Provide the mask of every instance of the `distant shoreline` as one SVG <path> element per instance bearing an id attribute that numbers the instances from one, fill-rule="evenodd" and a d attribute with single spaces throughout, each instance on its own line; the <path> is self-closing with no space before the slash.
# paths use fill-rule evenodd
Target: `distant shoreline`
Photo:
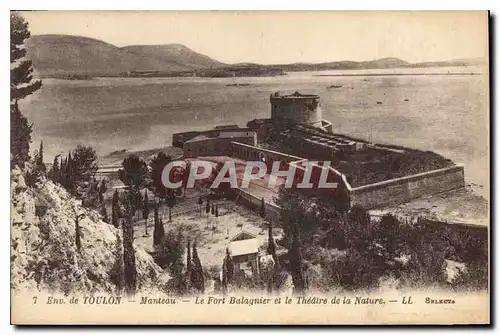
<path id="1" fill-rule="evenodd" d="M 470 75 L 485 75 L 486 73 L 473 72 L 475 73 L 376 73 L 354 74 L 317 74 L 312 76 L 317 77 L 354 77 L 358 76 L 362 77 L 371 76 L 444 76 L 463 75 L 461 76 Z"/>
<path id="2" fill-rule="evenodd" d="M 473 72 L 475 73 L 376 73 L 336 74 L 314 74 L 313 77 L 368 77 L 391 76 L 470 76 L 485 75 L 488 73 Z M 176 76 L 168 75 L 146 76 L 134 76 L 112 75 L 100 75 L 80 77 L 70 78 L 63 76 L 53 75 L 55 76 L 47 75 L 41 75 L 40 79 L 56 79 L 72 81 L 83 80 L 91 80 L 97 78 L 139 78 L 143 79 L 148 78 L 211 78 L 215 79 L 222 78 L 231 78 L 233 77 L 201 76 Z M 236 78 L 248 78 L 271 77 L 276 77 L 272 76 L 256 75 L 258 76 L 239 76 Z M 249 84 L 232 84 L 226 86 L 249 86 Z M 303 73 L 308 71 L 299 71 Z M 309 72 L 315 72 L 314 70 Z"/>

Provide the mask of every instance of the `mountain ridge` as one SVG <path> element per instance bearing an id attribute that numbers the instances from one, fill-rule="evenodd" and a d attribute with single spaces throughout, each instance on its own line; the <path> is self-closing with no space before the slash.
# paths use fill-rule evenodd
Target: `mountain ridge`
<path id="1" fill-rule="evenodd" d="M 118 47 L 97 39 L 80 36 L 50 34 L 46 35 L 34 35 L 25 42 L 28 56 L 32 61 L 37 72 L 43 76 L 53 76 L 70 74 L 99 75 L 117 75 L 133 71 L 183 71 L 202 68 L 219 67 L 226 65 L 179 44 L 171 44 L 152 46 L 134 46 Z"/>
<path id="2" fill-rule="evenodd" d="M 460 59 L 445 61 L 434 61 L 411 63 L 395 57 L 388 57 L 366 61 L 353 61 L 347 60 L 317 63 L 298 62 L 287 64 L 260 64 L 249 62 L 245 62 L 234 64 L 226 64 L 193 50 L 182 44 L 177 43 L 150 45 L 132 45 L 119 47 L 98 39 L 82 36 L 55 34 L 34 35 L 25 42 L 28 56 L 33 62 L 34 67 L 41 76 L 54 77 L 71 75 L 102 76 L 120 76 L 132 73 L 155 73 L 166 74 L 171 73 L 194 72 L 215 69 L 226 69 L 230 71 L 236 68 L 267 69 L 280 69 L 284 71 L 310 71 L 335 70 L 407 68 L 479 65 L 485 62 L 478 58 Z"/>

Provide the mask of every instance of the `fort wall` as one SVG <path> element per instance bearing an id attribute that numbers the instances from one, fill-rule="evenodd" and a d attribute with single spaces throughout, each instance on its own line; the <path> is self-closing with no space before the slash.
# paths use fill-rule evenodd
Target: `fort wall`
<path id="1" fill-rule="evenodd" d="M 465 185 L 463 166 L 456 165 L 451 167 L 431 171 L 400 178 L 388 180 L 381 182 L 349 189 L 350 200 L 351 206 L 359 205 L 367 209 L 377 208 L 396 205 L 424 196 L 428 196 L 464 187 Z"/>
<path id="2" fill-rule="evenodd" d="M 212 138 L 207 138 L 196 140 L 196 138 L 186 142 L 183 145 L 183 153 L 185 158 L 203 156 L 230 156 L 232 152 L 232 141 L 236 141 L 250 145 L 256 145 L 257 141 L 256 133 L 252 132 L 233 132 L 223 132 L 220 137 Z"/>
<path id="3" fill-rule="evenodd" d="M 251 209 L 255 211 L 259 211 L 261 204 L 261 199 L 254 196 L 248 192 L 245 191 L 245 189 L 237 189 L 235 190 L 238 194 L 237 202 L 240 203 L 246 207 Z M 273 203 L 265 200 L 265 206 L 266 220 L 274 226 L 276 226 L 278 223 L 280 215 L 280 207 Z"/>
<path id="4" fill-rule="evenodd" d="M 216 128 L 204 131 L 193 131 L 178 133 L 174 133 L 172 136 L 172 146 L 180 148 L 183 148 L 184 143 L 200 135 L 212 138 L 224 137 L 226 133 L 231 133 L 250 132 L 254 129 L 246 128 L 237 128 L 232 127 L 228 128 L 221 128 L 221 126 L 216 126 Z"/>
<path id="5" fill-rule="evenodd" d="M 280 161 L 285 163 L 289 163 L 295 161 L 303 160 L 305 159 L 297 156 L 290 155 L 275 151 L 241 143 L 233 140 L 232 145 L 232 156 L 243 160 L 254 161 L 261 161 L 267 163 L 273 161 Z"/>

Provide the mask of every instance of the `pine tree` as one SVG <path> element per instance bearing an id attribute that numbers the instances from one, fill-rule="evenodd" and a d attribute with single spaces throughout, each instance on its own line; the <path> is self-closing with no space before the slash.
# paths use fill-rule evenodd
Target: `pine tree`
<path id="1" fill-rule="evenodd" d="M 119 232 L 116 237 L 114 256 L 115 261 L 112 268 L 110 276 L 111 281 L 115 284 L 116 288 L 116 294 L 121 294 L 124 284 L 124 279 L 123 256 L 123 246 L 121 238 Z"/>
<path id="2" fill-rule="evenodd" d="M 154 210 L 154 223 L 153 242 L 153 246 L 158 246 L 162 245 L 162 241 L 163 241 L 165 234 L 164 228 L 162 223 L 159 217 L 158 208 L 158 204 L 156 204 Z"/>
<path id="3" fill-rule="evenodd" d="M 115 191 L 112 198 L 112 220 L 111 222 L 114 227 L 119 228 L 119 224 L 118 220 L 119 218 L 119 199 L 118 190 L 115 190 Z"/>
<path id="4" fill-rule="evenodd" d="M 36 167 L 40 172 L 45 173 L 46 171 L 46 167 L 44 163 L 43 152 L 43 141 L 41 141 L 40 144 L 40 146 L 37 157 L 36 158 Z"/>
<path id="5" fill-rule="evenodd" d="M 149 203 L 147 190 L 145 190 L 143 208 L 143 219 L 146 221 L 144 222 L 145 228 L 145 235 L 148 236 L 147 226 L 147 222 L 149 214 Z"/>
<path id="6" fill-rule="evenodd" d="M 15 67 L 11 68 L 11 102 L 19 100 L 24 98 L 41 88 L 42 82 L 39 80 L 33 81 L 32 72 L 33 74 L 32 62 L 26 59 L 22 59 L 26 56 L 26 49 L 23 47 L 24 41 L 30 37 L 29 27 L 28 24 L 20 14 L 15 12 L 11 12 L 10 21 L 10 38 L 11 56 L 10 60 L 11 64 L 15 64 Z"/>
<path id="7" fill-rule="evenodd" d="M 222 294 L 224 295 L 227 293 L 228 289 L 227 273 L 227 269 L 225 260 L 223 261 L 222 270 L 222 280 L 221 284 Z"/>
<path id="8" fill-rule="evenodd" d="M 203 201 L 201 196 L 199 197 L 197 202 L 200 208 L 200 218 L 202 215 L 202 209 Z"/>
<path id="9" fill-rule="evenodd" d="M 190 274 L 192 270 L 191 250 L 190 249 L 190 241 L 188 238 L 187 245 L 187 256 L 186 261 L 187 267 L 186 265 L 188 275 L 190 275 Z"/>
<path id="10" fill-rule="evenodd" d="M 64 187 L 71 192 L 74 188 L 73 179 L 73 171 L 72 166 L 73 168 L 73 163 L 71 155 L 71 152 L 69 152 L 68 155 L 65 168 L 66 168 L 65 175 L 65 183 Z"/>
<path id="11" fill-rule="evenodd" d="M 259 213 L 262 218 L 265 218 L 266 217 L 265 204 L 264 199 L 262 196 L 261 201 L 260 209 Z"/>
<path id="12" fill-rule="evenodd" d="M 82 251 L 81 250 L 81 228 L 80 228 L 78 216 L 75 219 L 75 242 L 77 249 L 78 252 Z"/>
<path id="13" fill-rule="evenodd" d="M 31 141 L 32 126 L 20 111 L 16 102 L 13 106 L 11 104 L 11 169 L 16 165 L 23 167 L 30 157 L 29 154 L 29 149 Z"/>
<path id="14" fill-rule="evenodd" d="M 276 253 L 276 246 L 274 241 L 272 227 L 271 223 L 269 223 L 268 226 L 268 242 L 267 253 L 272 256 L 277 267 L 278 264 L 278 259 Z"/>
<path id="15" fill-rule="evenodd" d="M 196 289 L 202 293 L 204 292 L 204 280 L 203 269 L 197 253 L 196 245 L 196 241 L 193 245 L 192 260 L 192 268 L 191 275 L 190 277 L 192 286 Z"/>
<path id="16" fill-rule="evenodd" d="M 65 184 L 65 180 L 66 162 L 66 158 L 62 157 L 61 158 L 60 162 L 59 175 L 58 181 L 63 187 Z"/>
<path id="17" fill-rule="evenodd" d="M 54 158 L 51 171 L 50 174 L 50 178 L 54 183 L 58 183 L 59 181 L 59 155 L 56 155 Z"/>
<path id="18" fill-rule="evenodd" d="M 299 294 L 305 293 L 306 288 L 306 284 L 303 271 L 303 265 L 301 253 L 300 249 L 301 247 L 300 237 L 297 225 L 294 225 L 292 232 L 292 237 L 290 253 L 290 268 L 293 282 L 294 286 L 294 293 Z"/>
<path id="19" fill-rule="evenodd" d="M 102 217 L 104 222 L 109 223 L 109 220 L 106 207 L 104 203 L 101 203 L 101 213 L 100 213 Z"/>
<path id="20" fill-rule="evenodd" d="M 137 214 L 140 211 L 138 210 L 143 210 L 143 200 L 142 196 L 140 192 L 140 190 L 137 190 L 134 195 L 134 207 Z"/>
<path id="21" fill-rule="evenodd" d="M 133 246 L 134 234 L 133 228 L 132 217 L 132 206 L 133 206 L 130 202 L 130 198 L 128 198 L 126 218 L 123 223 L 122 227 L 123 233 L 123 251 L 124 273 L 124 279 L 125 293 L 128 295 L 132 295 L 136 292 L 137 278 L 137 273 L 135 261 L 135 251 Z"/>
<path id="22" fill-rule="evenodd" d="M 161 180 L 164 167 L 173 159 L 169 156 L 162 152 L 160 152 L 150 161 L 150 175 L 152 183 L 150 185 L 156 196 L 162 199 L 166 197 L 166 190 L 165 186 Z"/>
<path id="23" fill-rule="evenodd" d="M 73 210 L 75 225 L 75 244 L 78 252 L 81 252 L 81 228 L 79 223 L 80 219 L 81 217 L 82 219 L 84 215 L 82 214 L 78 214 L 76 206 L 75 208 L 74 206 Z"/>
<path id="24" fill-rule="evenodd" d="M 169 222 L 173 221 L 172 220 L 172 208 L 176 205 L 177 201 L 177 199 L 173 190 L 170 190 L 167 192 L 166 203 L 169 209 Z"/>
<path id="25" fill-rule="evenodd" d="M 209 199 L 208 198 L 205 206 L 205 211 L 207 215 L 210 213 L 210 208 L 211 208 Z"/>
<path id="26" fill-rule="evenodd" d="M 234 276 L 234 265 L 228 248 L 226 248 L 226 255 L 223 263 L 226 270 L 226 279 L 228 284 L 231 284 Z"/>
<path id="27" fill-rule="evenodd" d="M 22 114 L 18 105 L 18 101 L 32 94 L 36 91 L 41 88 L 42 82 L 39 80 L 33 81 L 32 74 L 33 70 L 31 61 L 24 58 L 26 55 L 26 50 L 23 45 L 25 40 L 31 36 L 28 28 L 28 24 L 20 14 L 15 12 L 11 12 L 10 21 L 10 39 L 11 55 L 10 59 L 11 67 L 11 81 L 10 85 L 11 91 L 10 105 L 11 115 L 11 169 L 16 165 L 24 167 L 25 162 L 29 161 L 29 148 L 31 141 L 32 126 Z"/>

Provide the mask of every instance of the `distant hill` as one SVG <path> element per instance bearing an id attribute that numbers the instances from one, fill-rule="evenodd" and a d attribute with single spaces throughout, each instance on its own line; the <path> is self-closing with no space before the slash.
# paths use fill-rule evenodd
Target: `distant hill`
<path id="1" fill-rule="evenodd" d="M 119 76 L 129 73 L 147 76 L 168 76 L 187 75 L 218 76 L 232 76 L 236 74 L 242 76 L 267 75 L 276 75 L 275 70 L 286 71 L 310 71 L 333 70 L 407 68 L 479 65 L 485 62 L 480 59 L 464 59 L 436 62 L 410 63 L 397 58 L 385 58 L 362 62 L 350 61 L 339 61 L 314 64 L 308 63 L 299 63 L 272 65 L 264 65 L 251 63 L 225 64 L 215 60 L 207 56 L 196 52 L 181 44 L 151 45 L 134 45 L 121 48 L 99 40 L 85 37 L 65 35 L 36 35 L 27 40 L 26 45 L 27 51 L 36 71 L 43 76 L 50 77 L 64 77 L 68 79 L 80 79 L 89 76 Z"/>
<path id="2" fill-rule="evenodd" d="M 118 75 L 125 72 L 138 71 L 185 71 L 193 69 L 200 69 L 214 67 L 220 67 L 226 65 L 204 55 L 197 53 L 182 45 L 177 44 L 142 46 L 129 46 L 120 48 L 102 41 L 85 37 L 64 35 L 37 35 L 28 39 L 26 45 L 28 56 L 32 61 L 37 72 L 44 76 L 54 76 L 71 74 L 98 75 Z"/>
<path id="3" fill-rule="evenodd" d="M 409 67 L 414 67 L 418 68 L 423 67 L 446 67 L 463 66 L 486 65 L 487 65 L 487 63 L 484 59 L 478 58 L 467 58 L 465 59 L 458 59 L 446 61 L 434 62 L 425 62 L 410 64 Z"/>

